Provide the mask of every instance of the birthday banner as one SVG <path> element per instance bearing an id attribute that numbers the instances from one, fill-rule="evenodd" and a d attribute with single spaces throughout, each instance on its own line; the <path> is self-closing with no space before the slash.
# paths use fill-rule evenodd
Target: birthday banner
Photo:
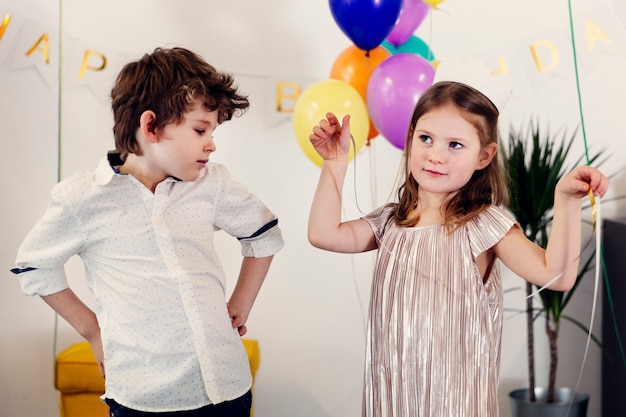
<path id="1" fill-rule="evenodd" d="M 68 35 L 63 33 L 63 66 L 59 65 L 59 33 L 48 25 L 0 9 L 0 72 L 20 71 L 34 68 L 41 77 L 43 83 L 50 88 L 57 88 L 60 81 L 64 92 L 86 87 L 102 101 L 108 100 L 110 89 L 119 70 L 130 59 L 124 52 Z M 510 73 L 509 68 L 523 68 L 523 74 L 511 74 L 525 79 L 535 93 L 539 93 L 554 77 L 573 79 L 571 45 L 569 28 L 565 26 L 533 33 L 505 47 L 483 51 L 482 56 L 495 73 Z M 574 15 L 575 26 L 575 37 L 579 50 L 578 56 L 579 66 L 583 74 L 591 72 L 604 55 L 624 56 L 626 49 L 626 3 L 617 0 L 610 5 L 598 6 L 578 16 Z M 265 85 L 267 114 L 271 125 L 290 117 L 300 93 L 316 80 L 299 75 L 278 77 L 270 74 L 253 74 L 254 78 L 262 78 Z M 522 65 L 510 65 L 515 62 Z"/>

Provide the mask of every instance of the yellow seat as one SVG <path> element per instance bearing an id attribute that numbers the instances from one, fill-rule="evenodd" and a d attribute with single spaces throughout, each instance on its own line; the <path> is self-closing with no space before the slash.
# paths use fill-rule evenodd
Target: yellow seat
<path id="1" fill-rule="evenodd" d="M 105 382 L 98 369 L 95 357 L 87 341 L 83 341 L 70 346 L 56 356 L 55 369 L 55 388 L 60 391 L 61 402 L 60 400 L 61 417 L 108 417 L 108 406 L 101 401 L 100 397 L 104 392 Z M 258 341 L 250 339 L 242 339 L 243 343 L 248 355 L 253 382 L 260 362 Z"/>

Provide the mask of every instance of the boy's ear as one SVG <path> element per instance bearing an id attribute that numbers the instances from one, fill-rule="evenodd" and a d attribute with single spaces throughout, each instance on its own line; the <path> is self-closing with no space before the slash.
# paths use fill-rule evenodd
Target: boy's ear
<path id="1" fill-rule="evenodd" d="M 483 169 L 489 165 L 489 164 L 495 156 L 497 152 L 498 146 L 497 144 L 492 142 L 487 145 L 481 150 L 480 157 L 479 161 L 478 161 L 476 169 L 478 170 Z"/>
<path id="2" fill-rule="evenodd" d="M 146 110 L 141 114 L 140 119 L 140 129 L 142 136 L 146 138 L 150 142 L 154 143 L 157 142 L 157 137 L 156 132 L 153 126 L 154 122 L 156 118 L 156 114 L 151 110 Z"/>

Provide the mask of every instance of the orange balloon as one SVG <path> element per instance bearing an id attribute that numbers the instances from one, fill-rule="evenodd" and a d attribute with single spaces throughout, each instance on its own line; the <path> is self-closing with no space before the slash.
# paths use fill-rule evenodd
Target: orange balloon
<path id="1" fill-rule="evenodd" d="M 330 78 L 346 82 L 352 86 L 361 96 L 367 104 L 367 86 L 371 75 L 378 65 L 392 54 L 383 47 L 379 46 L 367 52 L 353 45 L 349 45 L 336 59 L 330 72 Z M 375 137 L 379 134 L 370 118 L 370 126 L 368 136 L 368 140 Z"/>

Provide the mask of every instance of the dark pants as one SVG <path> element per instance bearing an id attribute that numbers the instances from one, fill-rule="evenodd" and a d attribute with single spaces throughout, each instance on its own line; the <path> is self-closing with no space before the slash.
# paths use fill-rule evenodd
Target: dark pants
<path id="1" fill-rule="evenodd" d="M 119 404 L 112 399 L 106 399 L 106 403 L 110 406 L 110 417 L 150 417 L 154 416 L 167 417 L 249 417 L 250 415 L 252 400 L 252 393 L 249 391 L 241 397 L 234 400 L 228 401 L 213 405 L 209 405 L 195 410 L 172 412 L 168 412 L 156 413 L 132 410 Z"/>

